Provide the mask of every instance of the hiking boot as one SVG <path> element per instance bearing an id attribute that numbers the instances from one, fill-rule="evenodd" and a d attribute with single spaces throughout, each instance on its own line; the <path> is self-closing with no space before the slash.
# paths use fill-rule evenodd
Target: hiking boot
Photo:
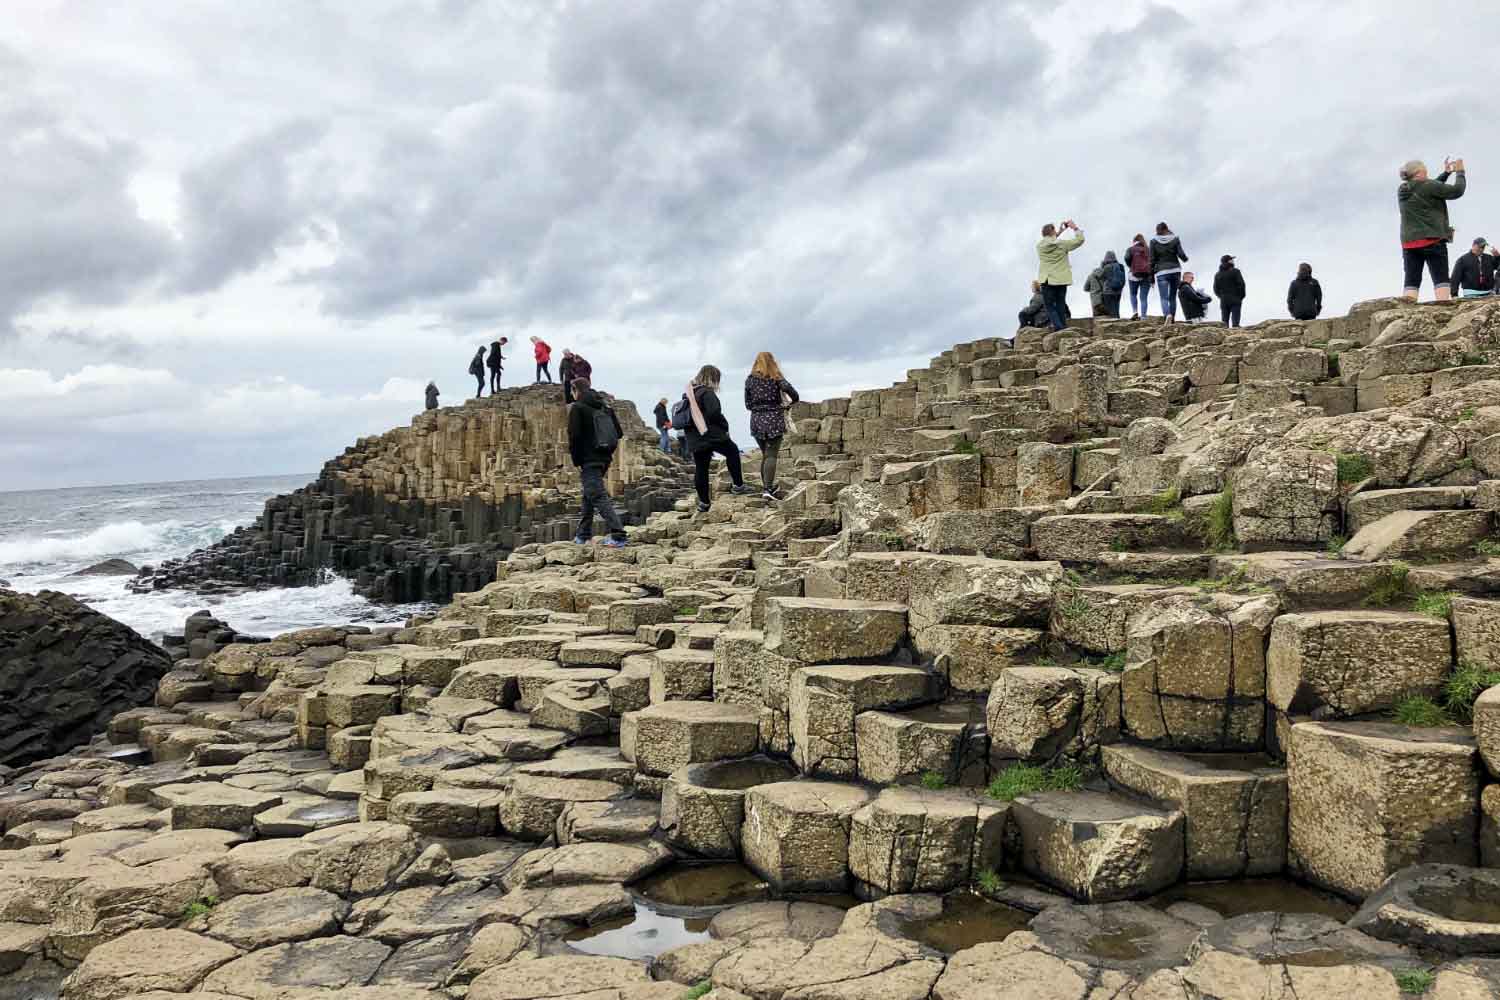
<path id="1" fill-rule="evenodd" d="M 697 511 L 700 513 L 707 513 L 710 509 L 710 505 L 700 501 L 697 505 Z"/>
<path id="2" fill-rule="evenodd" d="M 611 537 L 607 539 L 602 543 L 603 547 L 618 549 L 626 547 L 627 543 L 626 539 L 620 539 Z"/>
<path id="3" fill-rule="evenodd" d="M 745 495 L 751 492 L 750 488 L 743 484 L 732 486 L 729 491 L 731 494 L 738 495 Z"/>
<path id="4" fill-rule="evenodd" d="M 775 502 L 779 502 L 780 499 L 773 490 L 764 490 L 761 495 L 764 500 Z"/>

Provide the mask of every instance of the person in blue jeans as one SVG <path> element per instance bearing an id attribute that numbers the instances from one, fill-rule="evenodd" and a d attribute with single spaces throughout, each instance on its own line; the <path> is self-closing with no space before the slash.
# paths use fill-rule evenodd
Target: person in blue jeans
<path id="1" fill-rule="evenodd" d="M 574 399 L 568 411 L 568 433 L 570 458 L 579 471 L 582 503 L 577 530 L 573 539 L 576 544 L 588 544 L 592 538 L 595 513 L 604 520 L 610 534 L 603 544 L 611 548 L 622 548 L 628 543 L 622 520 L 607 490 L 606 476 L 623 432 L 617 417 L 602 395 L 592 388 L 589 378 L 577 378 L 570 386 Z"/>
<path id="2" fill-rule="evenodd" d="M 1129 299 L 1132 310 L 1132 321 L 1149 315 L 1149 295 L 1153 284 L 1151 251 L 1143 234 L 1136 234 L 1130 246 L 1125 252 L 1125 266 L 1128 271 Z"/>
<path id="3" fill-rule="evenodd" d="M 668 402 L 666 398 L 661 398 L 655 408 L 654 413 L 655 422 L 659 435 L 659 444 L 663 453 L 671 454 L 671 423 L 668 408 Z"/>
<path id="4" fill-rule="evenodd" d="M 1152 271 L 1165 320 L 1168 324 L 1175 322 L 1178 293 L 1181 282 L 1181 263 L 1187 262 L 1189 258 L 1184 252 L 1180 241 L 1164 221 L 1156 226 L 1156 234 L 1150 243 Z"/>

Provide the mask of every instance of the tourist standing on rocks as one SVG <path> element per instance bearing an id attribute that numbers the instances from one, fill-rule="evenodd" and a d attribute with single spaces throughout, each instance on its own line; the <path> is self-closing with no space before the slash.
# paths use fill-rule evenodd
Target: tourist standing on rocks
<path id="1" fill-rule="evenodd" d="M 594 514 L 602 517 L 611 535 L 603 544 L 612 548 L 621 548 L 627 543 L 624 526 L 605 485 L 605 475 L 624 433 L 613 410 L 599 393 L 592 389 L 589 378 L 579 377 L 569 386 L 577 400 L 570 405 L 568 417 L 568 434 L 571 460 L 579 470 L 582 500 L 579 524 L 573 540 L 577 544 L 586 544 L 592 539 Z"/>
<path id="2" fill-rule="evenodd" d="M 1040 327 L 1046 320 L 1046 310 L 1041 291 L 1040 283 L 1035 280 L 1031 282 L 1032 295 L 1028 305 L 1018 313 L 1018 323 L 1021 328 L 1032 327 Z"/>
<path id="3" fill-rule="evenodd" d="M 1099 317 L 1104 315 L 1102 271 L 1102 266 L 1094 269 L 1090 272 L 1084 283 L 1083 290 L 1090 296 L 1090 316 Z"/>
<path id="4" fill-rule="evenodd" d="M 689 420 L 686 429 L 686 446 L 695 464 L 695 486 L 698 498 L 698 512 L 706 512 L 710 509 L 709 472 L 713 456 L 716 452 L 725 458 L 732 481 L 731 493 L 743 494 L 749 491 L 743 482 L 739 449 L 729 436 L 729 429 L 718 395 L 721 379 L 721 371 L 713 365 L 705 365 L 688 385 L 686 395 L 689 406 Z"/>
<path id="5" fill-rule="evenodd" d="M 499 392 L 503 367 L 502 345 L 508 343 L 508 338 L 503 337 L 491 343 L 487 364 L 490 375 L 490 390 L 493 395 Z"/>
<path id="6" fill-rule="evenodd" d="M 1320 284 L 1312 275 L 1312 269 L 1310 263 L 1304 262 L 1299 264 L 1297 275 L 1290 284 L 1287 296 L 1287 306 L 1290 314 L 1294 319 L 1306 321 L 1316 319 L 1321 312 L 1322 304 L 1322 292 Z"/>
<path id="7" fill-rule="evenodd" d="M 1068 255 L 1084 243 L 1084 235 L 1072 220 L 1063 220 L 1061 229 L 1071 230 L 1077 235 L 1071 239 L 1060 239 L 1059 228 L 1049 223 L 1041 229 L 1042 238 L 1037 245 L 1040 269 L 1038 277 L 1048 318 L 1054 331 L 1059 331 L 1066 327 L 1070 316 L 1066 300 L 1067 290 L 1073 279 Z"/>
<path id="8" fill-rule="evenodd" d="M 531 336 L 530 340 L 533 344 L 536 367 L 536 374 L 534 382 L 538 384 L 542 381 L 544 374 L 548 383 L 553 381 L 549 366 L 551 353 L 551 347 L 537 336 Z"/>
<path id="9" fill-rule="evenodd" d="M 656 405 L 654 411 L 655 425 L 660 437 L 660 447 L 663 453 L 671 454 L 671 441 L 670 437 L 671 423 L 668 411 L 668 400 L 662 397 Z"/>
<path id="10" fill-rule="evenodd" d="M 776 474 L 779 452 L 786 429 L 785 413 L 787 407 L 798 402 L 799 396 L 795 388 L 785 379 L 774 356 L 769 352 L 758 353 L 744 388 L 744 405 L 751 415 L 751 432 L 762 452 L 761 470 L 764 498 L 774 501 L 780 499 L 776 494 Z"/>
<path id="11" fill-rule="evenodd" d="M 1159 222 L 1150 245 L 1152 272 L 1165 321 L 1168 325 L 1175 321 L 1178 292 L 1181 281 L 1181 271 L 1180 264 L 1189 261 L 1180 241 L 1165 222 Z"/>
<path id="12" fill-rule="evenodd" d="M 1246 287 L 1243 275 L 1235 264 L 1236 258 L 1232 255 L 1226 254 L 1221 257 L 1220 267 L 1214 278 L 1213 288 L 1220 304 L 1221 318 L 1226 327 L 1237 328 L 1241 326 L 1241 310 L 1243 301 L 1246 296 Z"/>
<path id="13" fill-rule="evenodd" d="M 432 410 L 438 408 L 439 390 L 433 381 L 429 381 L 426 387 L 425 393 L 426 401 L 425 405 L 427 410 Z"/>
<path id="14" fill-rule="evenodd" d="M 1202 322 L 1205 317 L 1206 305 L 1213 301 L 1213 297 L 1197 289 L 1194 285 L 1195 275 L 1191 272 L 1187 272 L 1183 275 L 1179 289 L 1179 295 L 1182 304 L 1184 319 L 1190 323 L 1194 324 Z"/>
<path id="15" fill-rule="evenodd" d="M 573 401 L 571 389 L 571 383 L 576 377 L 573 367 L 573 354 L 570 349 L 565 348 L 559 366 L 558 378 L 563 387 L 563 398 L 565 405 L 570 405 Z"/>
<path id="16" fill-rule="evenodd" d="M 1132 321 L 1149 315 L 1149 296 L 1153 281 L 1151 252 L 1143 234 L 1136 234 L 1131 245 L 1125 252 L 1126 265 L 1129 272 L 1129 292 L 1131 296 L 1132 312 Z"/>
<path id="17" fill-rule="evenodd" d="M 481 346 L 471 361 L 469 368 L 469 373 L 475 376 L 477 384 L 476 399 L 482 397 L 485 385 L 485 347 Z"/>
<path id="18" fill-rule="evenodd" d="M 1466 189 L 1466 177 L 1463 159 L 1445 160 L 1443 172 L 1435 180 L 1429 178 L 1426 165 L 1420 160 L 1408 161 L 1400 170 L 1401 183 L 1397 192 L 1401 223 L 1400 236 L 1403 253 L 1404 273 L 1403 297 L 1413 301 L 1418 298 L 1424 267 L 1430 272 L 1437 301 L 1448 301 L 1451 297 L 1447 245 L 1453 233 L 1449 220 L 1447 202 L 1461 197 Z M 1456 173 L 1456 180 L 1450 184 L 1446 178 Z"/>
<path id="19" fill-rule="evenodd" d="M 1126 272 L 1113 251 L 1106 251 L 1099 269 L 1102 292 L 1102 305 L 1104 312 L 1097 314 L 1109 318 L 1120 319 L 1120 300 L 1126 284 Z"/>
<path id="20" fill-rule="evenodd" d="M 1497 258 L 1486 251 L 1488 245 L 1485 238 L 1479 237 L 1472 242 L 1471 251 L 1461 256 L 1454 266 L 1450 286 L 1451 293 L 1466 298 L 1490 296 L 1495 293 L 1495 286 Z"/>

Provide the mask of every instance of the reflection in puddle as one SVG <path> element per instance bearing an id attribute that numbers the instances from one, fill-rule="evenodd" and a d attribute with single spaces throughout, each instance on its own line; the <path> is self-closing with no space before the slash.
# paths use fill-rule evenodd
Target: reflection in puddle
<path id="1" fill-rule="evenodd" d="M 1173 886 L 1147 901 L 1160 910 L 1175 902 L 1190 902 L 1213 909 L 1227 919 L 1258 912 L 1301 913 L 1322 915 L 1343 922 L 1353 915 L 1355 907 L 1345 900 L 1286 878 L 1273 877 L 1217 882 L 1186 883 Z"/>
<path id="2" fill-rule="evenodd" d="M 971 893 L 961 893 L 944 898 L 942 915 L 932 919 L 904 921 L 902 929 L 910 937 L 937 950 L 950 954 L 984 943 L 1001 941 L 1015 931 L 1025 930 L 1033 916 L 1016 908 L 990 901 Z"/>
<path id="3" fill-rule="evenodd" d="M 1154 928 L 1144 924 L 1126 924 L 1104 931 L 1087 938 L 1085 945 L 1087 951 L 1101 958 L 1122 961 L 1133 961 L 1144 957 L 1150 953 L 1155 932 Z"/>
<path id="4" fill-rule="evenodd" d="M 771 894 L 767 883 L 742 864 L 730 862 L 696 865 L 678 864 L 631 885 L 631 889 L 639 897 L 663 909 L 721 908 L 726 906 L 769 899 Z"/>
<path id="5" fill-rule="evenodd" d="M 709 940 L 708 927 L 710 920 L 708 916 L 684 917 L 658 912 L 637 900 L 633 915 L 603 922 L 571 932 L 564 938 L 572 948 L 583 953 L 637 960 L 652 959 L 666 951 L 680 946 Z"/>

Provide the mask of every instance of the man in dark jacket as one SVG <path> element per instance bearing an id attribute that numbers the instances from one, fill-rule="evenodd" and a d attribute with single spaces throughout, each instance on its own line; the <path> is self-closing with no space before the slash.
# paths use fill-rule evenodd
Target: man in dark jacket
<path id="1" fill-rule="evenodd" d="M 1317 318 L 1321 311 L 1322 303 L 1322 293 L 1320 284 L 1312 275 L 1312 269 L 1309 263 L 1304 262 L 1299 264 L 1297 277 L 1290 284 L 1287 296 L 1287 306 L 1290 314 L 1294 319 L 1309 321 Z"/>
<path id="2" fill-rule="evenodd" d="M 1451 298 L 1447 245 L 1453 235 L 1448 214 L 1447 201 L 1462 197 L 1466 189 L 1464 163 L 1461 158 L 1455 161 L 1445 159 L 1444 170 L 1436 180 L 1429 179 L 1426 165 L 1418 160 L 1408 161 L 1401 169 L 1397 197 L 1401 220 L 1400 237 L 1403 251 L 1404 273 L 1403 296 L 1414 301 L 1418 298 L 1424 265 L 1430 272 L 1437 300 L 1444 301 Z M 1457 175 L 1452 185 L 1446 182 L 1451 173 Z"/>
<path id="3" fill-rule="evenodd" d="M 1471 251 L 1461 256 L 1454 266 L 1450 286 L 1452 294 L 1467 298 L 1489 296 L 1495 294 L 1496 258 L 1487 252 L 1487 241 L 1482 236 L 1472 242 Z"/>
<path id="4" fill-rule="evenodd" d="M 1198 290 L 1193 284 L 1195 276 L 1192 272 L 1187 272 L 1182 275 L 1179 294 L 1185 320 L 1190 323 L 1198 323 L 1204 320 L 1206 304 L 1212 301 L 1212 296 Z"/>
<path id="5" fill-rule="evenodd" d="M 1213 287 L 1221 308 L 1221 317 L 1226 327 L 1237 328 L 1241 325 L 1241 307 L 1246 294 L 1246 288 L 1243 276 L 1235 264 L 1236 257 L 1227 254 L 1222 256 L 1219 270 L 1215 276 Z"/>
<path id="6" fill-rule="evenodd" d="M 592 538 L 594 513 L 602 517 L 611 534 L 604 544 L 615 549 L 627 544 L 624 526 L 605 485 L 605 475 L 623 433 L 617 417 L 599 393 L 592 389 L 588 378 L 577 378 L 570 387 L 577 400 L 570 405 L 568 420 L 570 459 L 579 470 L 582 498 L 580 518 L 573 542 L 586 545 Z"/>
<path id="7" fill-rule="evenodd" d="M 430 410 L 438 408 L 439 402 L 439 390 L 435 383 L 430 380 L 426 387 L 425 394 L 426 409 Z"/>
<path id="8" fill-rule="evenodd" d="M 1109 318 L 1120 319 L 1120 307 L 1121 297 L 1126 284 L 1126 272 L 1113 251 L 1106 251 L 1099 269 L 1101 286 L 1103 315 Z"/>
<path id="9" fill-rule="evenodd" d="M 563 388 L 563 397 L 565 405 L 570 405 L 574 400 L 572 389 L 572 383 L 576 377 L 573 366 L 574 354 L 568 349 L 564 349 L 562 358 L 560 362 L 558 376 Z"/>

